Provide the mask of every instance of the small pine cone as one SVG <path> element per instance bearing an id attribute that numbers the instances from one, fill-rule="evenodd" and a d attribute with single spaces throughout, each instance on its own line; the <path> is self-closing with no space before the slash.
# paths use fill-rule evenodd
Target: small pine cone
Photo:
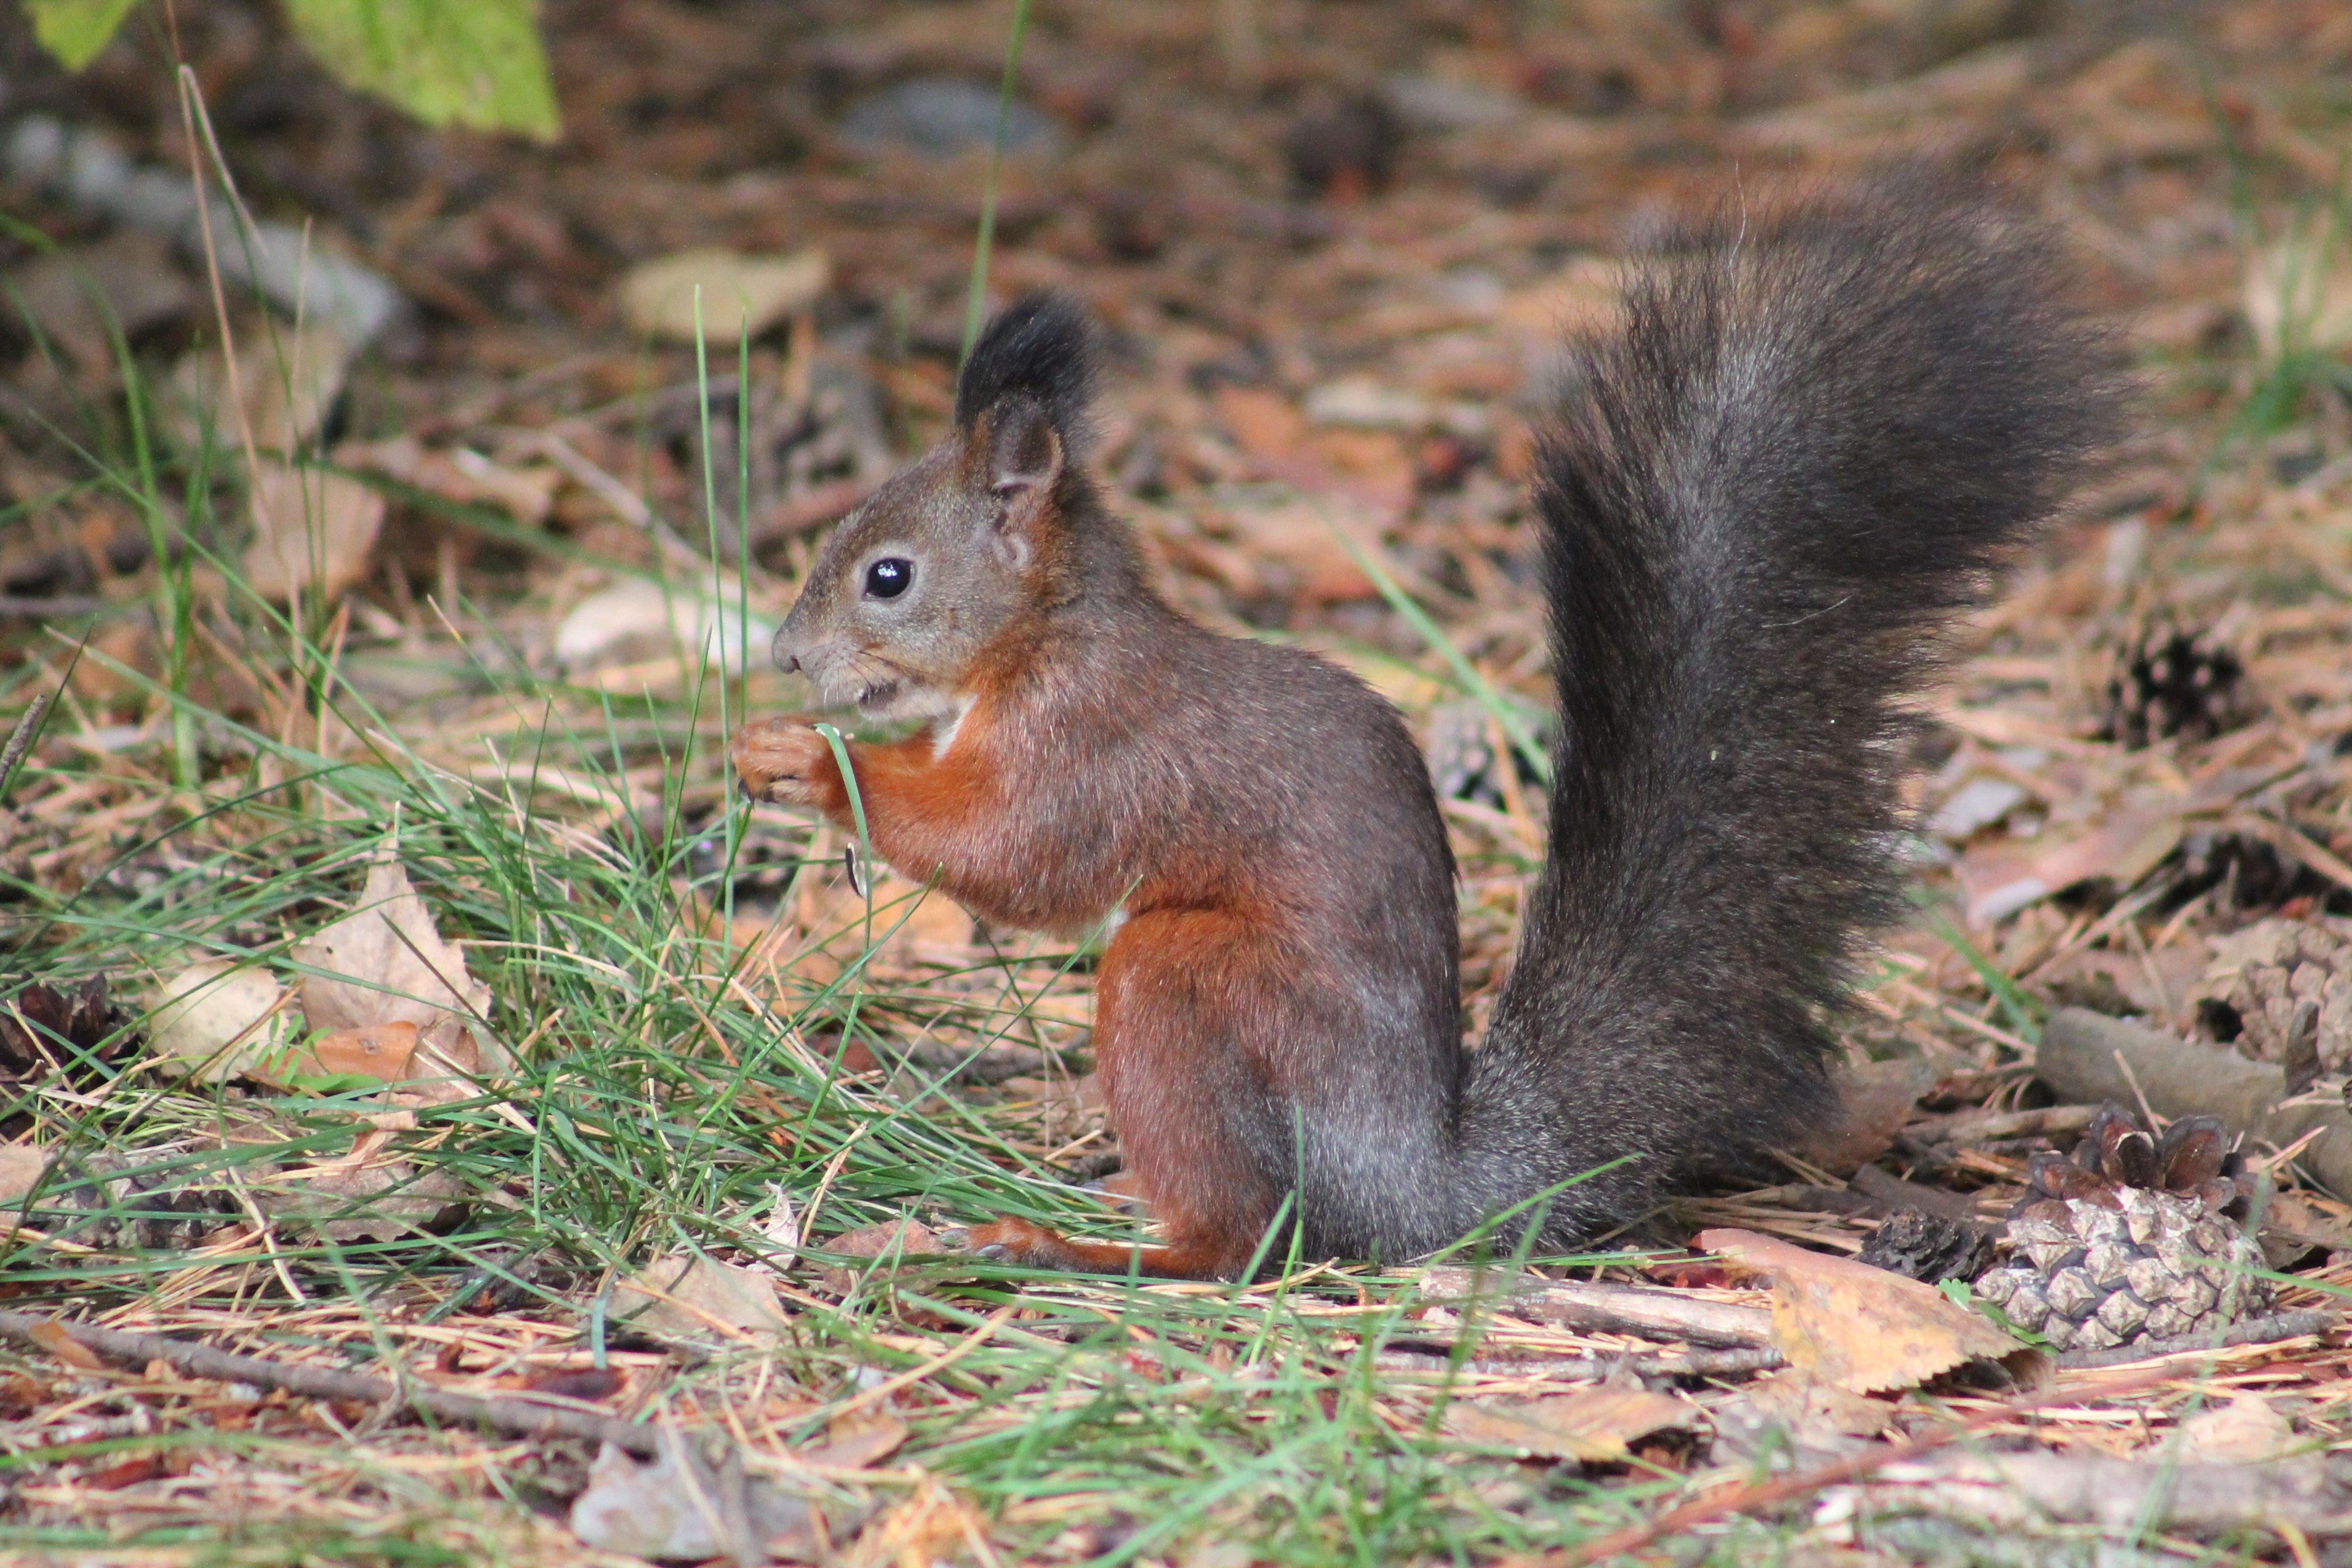
<path id="1" fill-rule="evenodd" d="M 2192 742 L 2210 739 L 2242 723 L 2248 715 L 2243 687 L 2244 665 L 2235 651 L 2208 633 L 2186 633 L 2168 620 L 2152 622 L 2135 641 L 2122 649 L 2107 689 L 2107 710 L 2099 734 L 2137 750 L 2156 739 L 2179 737 Z"/>
<path id="2" fill-rule="evenodd" d="M 1498 808 L 1505 803 L 1497 774 L 1498 759 L 1491 739 L 1491 720 L 1485 707 L 1476 701 L 1458 700 L 1438 704 L 1430 713 L 1426 760 L 1438 798 L 1467 800 Z"/>
<path id="3" fill-rule="evenodd" d="M 1908 1208 L 1891 1215 L 1864 1239 L 1858 1261 L 1932 1284 L 1948 1279 L 1967 1279 L 1980 1272 L 1992 1257 L 1991 1238 L 1983 1227 Z"/>
<path id="4" fill-rule="evenodd" d="M 2290 1058 L 2309 1052 L 2321 1073 L 2336 1074 L 2352 1068 L 2352 921 L 2317 917 L 2310 920 L 2269 919 L 2212 942 L 2212 959 L 2203 978 L 2189 991 L 2189 1001 L 2210 1031 L 2255 1058 L 2288 1063 Z"/>
<path id="5" fill-rule="evenodd" d="M 2015 1326 L 2042 1335 L 2059 1350 L 2101 1349 L 2138 1340 L 2192 1334 L 2267 1306 L 2272 1287 L 2248 1271 L 2263 1266 L 2260 1247 L 2231 1216 L 2242 1217 L 2245 1203 L 2242 1159 L 2230 1151 L 2217 1118 L 2185 1118 L 2152 1140 L 2129 1114 L 2110 1104 L 2094 1119 L 2071 1159 L 2044 1152 L 2029 1164 L 2028 1190 L 2008 1222 L 2011 1259 L 1973 1282 L 1978 1298 L 2000 1306 Z"/>

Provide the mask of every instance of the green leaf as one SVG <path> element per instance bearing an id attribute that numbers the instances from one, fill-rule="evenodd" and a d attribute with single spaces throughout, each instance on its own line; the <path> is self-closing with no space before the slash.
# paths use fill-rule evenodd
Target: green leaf
<path id="1" fill-rule="evenodd" d="M 26 0 L 38 42 L 69 69 L 78 71 L 89 63 L 110 40 L 138 0 Z"/>
<path id="2" fill-rule="evenodd" d="M 293 26 L 331 71 L 350 86 L 384 98 L 431 127 L 455 123 L 484 130 L 509 130 L 552 141 L 560 128 L 551 80 L 537 26 L 537 0 L 286 0 Z"/>

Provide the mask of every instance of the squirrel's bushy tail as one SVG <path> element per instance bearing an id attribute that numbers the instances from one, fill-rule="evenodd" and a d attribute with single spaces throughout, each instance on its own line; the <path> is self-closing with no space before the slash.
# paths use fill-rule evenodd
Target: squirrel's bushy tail
<path id="1" fill-rule="evenodd" d="M 1659 1183 L 1748 1162 L 1828 1111 L 1823 1016 L 1837 1004 L 1858 938 L 1898 911 L 1899 882 L 1893 845 L 1906 696 L 1935 666 L 1938 619 L 1979 592 L 1996 557 L 2047 517 L 2118 426 L 2122 383 L 2112 342 L 2064 305 L 2063 268 L 2048 236 L 1910 181 L 1800 205 L 1767 218 L 1730 210 L 1677 238 L 1633 277 L 1618 331 L 1580 345 L 1538 479 L 1560 719 L 1548 863 L 1526 912 L 1517 963 L 1465 1082 L 1461 1149 L 1465 1220 L 1613 1161 L 1623 1162 L 1550 1199 L 1548 1237 L 1563 1241 L 1638 1211 Z"/>

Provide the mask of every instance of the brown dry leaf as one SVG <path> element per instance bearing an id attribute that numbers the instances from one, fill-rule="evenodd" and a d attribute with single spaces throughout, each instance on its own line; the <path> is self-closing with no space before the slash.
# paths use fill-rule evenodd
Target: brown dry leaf
<path id="1" fill-rule="evenodd" d="M 2276 1459 L 2299 1443 L 2288 1419 L 2257 1393 L 2241 1393 L 2221 1406 L 2202 1411 L 2182 1422 L 2179 1436 L 2179 1458 L 2185 1463 L 2252 1464 Z"/>
<path id="2" fill-rule="evenodd" d="M 535 526 L 547 519 L 563 476 L 554 468 L 541 463 L 518 468 L 505 466 L 468 448 L 426 449 L 412 437 L 373 442 L 344 442 L 334 448 L 333 458 L 340 467 L 378 472 L 459 505 L 490 505 L 503 509 L 520 522 Z"/>
<path id="3" fill-rule="evenodd" d="M 824 1445 L 801 1452 L 799 1458 L 813 1466 L 839 1469 L 863 1468 L 877 1462 L 902 1447 L 910 1433 L 904 1423 L 890 1415 L 877 1415 L 831 1424 Z"/>
<path id="4" fill-rule="evenodd" d="M 768 1478 L 723 1475 L 682 1441 L 666 1445 L 656 1459 L 642 1463 L 609 1443 L 601 1448 L 589 1471 L 588 1485 L 572 1507 L 568 1524 L 583 1543 L 605 1551 L 665 1561 L 730 1558 L 739 1563 L 762 1561 L 771 1550 L 814 1545 L 809 1500 Z"/>
<path id="5" fill-rule="evenodd" d="M 745 332 L 755 337 L 778 321 L 814 304 L 830 285 L 833 271 L 826 253 L 814 247 L 786 254 L 748 255 L 718 247 L 681 251 L 635 267 L 621 279 L 618 301 L 632 333 L 690 345 L 697 341 L 696 289 L 699 289 L 700 332 L 712 344 L 730 344 Z"/>
<path id="6" fill-rule="evenodd" d="M 719 1261 L 698 1254 L 672 1254 L 656 1261 L 635 1277 L 614 1286 L 611 1311 L 614 1321 L 657 1337 L 697 1342 L 745 1338 L 748 1333 L 782 1331 L 788 1321 L 773 1281 L 764 1272 Z"/>
<path id="7" fill-rule="evenodd" d="M 175 1077 L 194 1076 L 198 1083 L 221 1083 L 239 1076 L 258 1061 L 274 1058 L 296 1043 L 300 1028 L 283 987 L 265 971 L 222 959 L 206 959 L 189 965 L 167 982 L 150 1026 L 150 1048 L 162 1072 Z"/>
<path id="8" fill-rule="evenodd" d="M 1273 596 L 1318 605 L 1341 603 L 1375 596 L 1377 589 L 1334 530 L 1343 531 L 1363 549 L 1375 549 L 1379 531 L 1373 519 L 1341 497 L 1293 495 L 1219 507 L 1209 521 L 1240 547 L 1234 556 L 1207 558 L 1221 574 L 1242 573 L 1226 585 L 1244 597 Z"/>
<path id="9" fill-rule="evenodd" d="M 45 1321 L 32 1326 L 26 1332 L 40 1347 L 58 1359 L 84 1371 L 96 1372 L 104 1370 L 105 1363 L 96 1352 L 71 1337 L 62 1325 L 53 1321 Z"/>
<path id="10" fill-rule="evenodd" d="M 281 603 L 299 591 L 335 600 L 367 575 L 385 511 L 384 499 L 372 488 L 345 475 L 263 462 L 250 494 L 254 536 L 242 559 L 243 578 L 256 594 Z"/>
<path id="11" fill-rule="evenodd" d="M 1480 1446 L 1510 1447 L 1528 1455 L 1597 1463 L 1617 1462 L 1629 1458 L 1631 1441 L 1661 1430 L 1689 1430 L 1700 1423 L 1701 1412 L 1687 1400 L 1639 1388 L 1603 1388 L 1530 1400 L 1458 1400 L 1448 1405 L 1444 1419 L 1447 1431 L 1459 1439 Z"/>
<path id="12" fill-rule="evenodd" d="M 1994 839 L 1962 857 L 1956 868 L 1970 923 L 1986 926 L 2077 883 L 2101 877 L 2128 889 L 2178 848 L 2186 827 L 2179 810 L 2155 806 L 2123 806 L 2111 813 L 2103 824 L 2080 837 L 2054 846 L 2022 847 L 2014 840 Z"/>
<path id="13" fill-rule="evenodd" d="M 954 1497 L 936 1480 L 926 1476 L 913 1494 L 886 1512 L 866 1528 L 845 1559 L 845 1568 L 929 1568 L 936 1562 L 967 1556 L 971 1542 L 986 1540 L 987 1523 L 971 1507 Z"/>
<path id="14" fill-rule="evenodd" d="M 1695 1247 L 1724 1255 L 1728 1266 L 1771 1277 L 1773 1292 L 1772 1339 L 1792 1366 L 1821 1381 L 1859 1394 L 1906 1388 L 1974 1359 L 2006 1360 L 2030 1352 L 1977 1313 L 1957 1304 L 1929 1285 L 1853 1261 L 1816 1253 L 1743 1229 L 1710 1229 L 1696 1237 Z"/>
<path id="15" fill-rule="evenodd" d="M 354 351 L 331 325 L 313 320 L 298 331 L 248 331 L 237 358 L 237 374 L 232 384 L 225 356 L 215 348 L 197 349 L 175 364 L 163 405 L 167 432 L 185 451 L 197 451 L 207 438 L 219 450 L 236 450 L 249 429 L 254 446 L 262 455 L 281 456 L 297 451 L 316 436 L 342 389 Z M 231 395 L 232 385 L 242 399 L 243 420 Z"/>
<path id="16" fill-rule="evenodd" d="M 1785 1368 L 1766 1374 L 1750 1383 L 1739 1398 L 1767 1419 L 1785 1426 L 1801 1442 L 1819 1444 L 1843 1436 L 1874 1436 L 1884 1431 L 1895 1412 L 1890 1404 L 1821 1381 L 1801 1369 Z"/>
<path id="17" fill-rule="evenodd" d="M 1794 1151 L 1808 1162 L 1839 1176 L 1846 1175 L 1885 1152 L 1911 1114 L 1918 1098 L 1934 1086 L 1937 1074 L 1932 1065 L 1916 1058 L 1843 1067 L 1832 1075 L 1843 1119 L 1820 1130 Z"/>
<path id="18" fill-rule="evenodd" d="M 418 1044 L 418 1027 L 414 1022 L 397 1021 L 335 1031 L 312 1041 L 304 1053 L 319 1073 L 366 1075 L 388 1081 L 404 1077 Z"/>
<path id="19" fill-rule="evenodd" d="M 0 1144 L 0 1205 L 12 1205 L 24 1197 L 39 1180 L 48 1163 L 43 1151 L 29 1144 Z"/>
<path id="20" fill-rule="evenodd" d="M 398 862 L 386 858 L 372 867 L 355 910 L 296 948 L 294 961 L 316 971 L 304 980 L 301 994 L 304 1010 L 312 1027 L 347 1031 L 395 1021 L 415 1024 L 425 1045 L 453 1051 L 469 1022 L 479 1023 L 489 1006 L 489 990 L 469 975 L 461 951 L 440 936 L 425 904 Z"/>
<path id="21" fill-rule="evenodd" d="M 898 1260 L 947 1255 L 950 1250 L 935 1231 L 915 1220 L 902 1219 L 878 1223 L 812 1244 L 814 1250 L 861 1258 Z M 838 1294 L 847 1294 L 866 1269 L 835 1265 L 824 1269 L 820 1279 L 825 1289 Z"/>
<path id="22" fill-rule="evenodd" d="M 467 1196 L 462 1185 L 446 1172 L 436 1170 L 419 1174 L 415 1166 L 396 1158 L 375 1163 L 355 1148 L 354 1158 L 288 1171 L 252 1182 L 255 1201 L 266 1215 L 339 1242 L 362 1240 L 385 1244 L 423 1231 L 446 1218 L 452 1205 Z M 378 1129 L 362 1139 L 377 1141 L 370 1153 L 382 1149 L 389 1135 Z"/>
<path id="23" fill-rule="evenodd" d="M 1283 395 L 1260 389 L 1228 385 L 1218 387 L 1213 400 L 1218 416 L 1244 454 L 1261 460 L 1286 460 L 1300 456 L 1310 434 L 1307 415 Z"/>

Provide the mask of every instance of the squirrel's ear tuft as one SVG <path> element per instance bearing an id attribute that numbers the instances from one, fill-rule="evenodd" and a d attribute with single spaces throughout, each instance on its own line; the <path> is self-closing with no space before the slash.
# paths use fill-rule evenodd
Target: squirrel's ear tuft
<path id="1" fill-rule="evenodd" d="M 1069 295 L 1055 291 L 1027 294 L 996 316 L 982 333 L 961 374 L 955 408 L 956 424 L 969 433 L 1000 402 L 1009 398 L 1029 400 L 1043 407 L 1065 449 L 1075 451 L 1085 447 L 1095 374 L 1095 331 L 1083 308 Z"/>

